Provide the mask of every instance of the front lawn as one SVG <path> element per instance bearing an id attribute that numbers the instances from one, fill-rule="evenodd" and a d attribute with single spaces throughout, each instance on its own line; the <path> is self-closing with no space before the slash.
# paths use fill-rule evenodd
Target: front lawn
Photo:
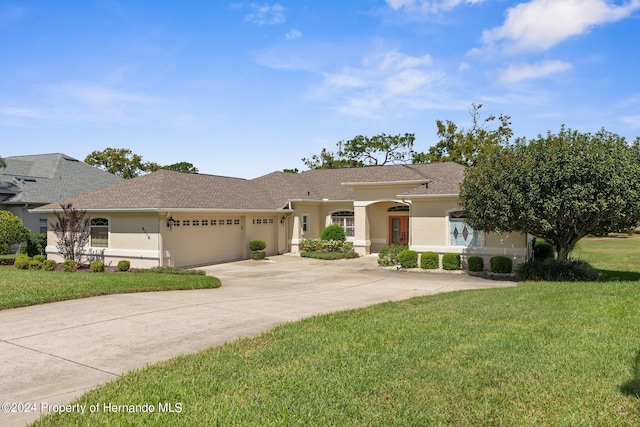
<path id="1" fill-rule="evenodd" d="M 270 426 L 293 425 L 432 425 L 445 426 L 510 425 L 527 426 L 554 425 L 640 425 L 640 260 L 640 238 L 603 245 L 596 239 L 582 241 L 577 255 L 588 259 L 598 268 L 626 273 L 598 283 L 525 283 L 512 288 L 447 293 L 310 318 L 299 322 L 284 325 L 257 337 L 238 341 L 135 371 L 85 394 L 77 401 L 88 406 L 99 402 L 101 410 L 90 414 L 67 414 L 43 418 L 35 425 L 50 426 L 89 425 L 95 426 L 126 425 L 251 425 Z M 104 412 L 105 405 L 152 405 L 154 413 Z M 604 263 L 604 253 L 610 251 L 616 256 Z M 161 412 L 170 405 L 178 412 Z"/>
<path id="2" fill-rule="evenodd" d="M 189 289 L 216 288 L 220 286 L 220 280 L 213 277 L 190 275 L 161 274 L 149 272 L 127 273 L 82 273 L 78 272 L 68 273 L 31 270 L 18 270 L 13 267 L 0 267 L 0 309 L 5 309 L 57 301 L 109 294 L 154 291 Z"/>

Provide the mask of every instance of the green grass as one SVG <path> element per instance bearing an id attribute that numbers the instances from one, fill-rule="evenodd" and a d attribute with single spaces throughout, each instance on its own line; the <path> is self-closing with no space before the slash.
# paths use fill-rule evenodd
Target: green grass
<path id="1" fill-rule="evenodd" d="M 258 337 L 245 339 L 132 372 L 79 398 L 81 404 L 154 405 L 155 413 L 121 413 L 67 414 L 43 418 L 35 425 L 56 426 L 163 425 L 250 425 L 261 426 L 306 425 L 385 426 L 432 425 L 439 426 L 640 425 L 640 282 L 624 275 L 619 282 L 610 277 L 605 283 L 525 283 L 513 288 L 447 293 L 315 317 L 279 327 Z M 609 271 L 640 272 L 638 238 L 630 240 L 584 240 L 576 254 Z M 158 413 L 158 403 L 181 404 L 181 413 Z M 605 264 L 606 254 L 613 255 Z"/>
<path id="2" fill-rule="evenodd" d="M 26 270 L 18 270 L 13 267 L 0 267 L 0 309 L 19 307 L 64 300 L 110 294 L 185 289 L 218 288 L 221 282 L 217 278 L 205 276 L 162 274 L 145 272 L 141 273 L 69 273 Z"/>

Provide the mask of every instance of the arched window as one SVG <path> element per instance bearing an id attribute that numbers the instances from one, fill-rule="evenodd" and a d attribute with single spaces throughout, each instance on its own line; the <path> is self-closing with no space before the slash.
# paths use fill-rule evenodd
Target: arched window
<path id="1" fill-rule="evenodd" d="M 355 233 L 355 228 L 354 211 L 340 211 L 338 212 L 334 212 L 331 216 L 331 220 L 333 225 L 340 225 L 345 229 L 345 233 L 347 237 L 354 237 Z"/>
<path id="2" fill-rule="evenodd" d="M 95 218 L 91 220 L 91 234 L 90 247 L 108 247 L 108 242 L 109 220 L 104 218 Z"/>
<path id="3" fill-rule="evenodd" d="M 465 216 L 464 211 L 457 211 L 449 213 L 449 224 L 450 246 L 479 247 L 482 245 L 481 237 L 481 233 L 473 230 L 474 229 L 464 222 Z"/>
<path id="4" fill-rule="evenodd" d="M 410 209 L 408 205 L 396 205 L 391 207 L 386 211 L 391 212 L 409 212 Z"/>

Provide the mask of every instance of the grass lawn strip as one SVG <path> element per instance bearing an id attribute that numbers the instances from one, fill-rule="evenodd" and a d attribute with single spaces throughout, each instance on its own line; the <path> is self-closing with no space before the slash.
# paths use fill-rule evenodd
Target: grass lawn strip
<path id="1" fill-rule="evenodd" d="M 0 309 L 5 309 L 79 298 L 110 294 L 155 291 L 214 288 L 220 287 L 220 280 L 213 277 L 194 275 L 184 275 L 149 273 L 73 273 L 51 272 L 28 270 L 17 270 L 12 267 L 0 267 Z"/>
<path id="2" fill-rule="evenodd" d="M 512 288 L 447 293 L 315 317 L 282 326 L 252 339 L 245 339 L 132 372 L 83 395 L 77 402 L 88 405 L 98 402 L 114 405 L 152 405 L 157 409 L 152 413 L 120 413 L 64 414 L 42 418 L 35 425 L 49 426 L 98 425 L 252 425 L 269 426 L 292 425 L 440 425 L 444 426 L 483 425 L 640 425 L 640 280 L 610 281 L 604 283 L 525 283 Z M 619 251 L 605 269 L 640 274 L 637 258 L 640 240 L 635 238 L 632 246 Z M 582 241 L 578 255 L 592 256 L 598 268 L 597 240 Z M 167 402 L 182 404 L 180 413 L 159 413 L 158 406 Z"/>

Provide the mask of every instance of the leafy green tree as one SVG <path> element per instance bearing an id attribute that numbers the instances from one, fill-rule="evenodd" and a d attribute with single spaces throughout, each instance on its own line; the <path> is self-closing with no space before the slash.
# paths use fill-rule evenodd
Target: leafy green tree
<path id="1" fill-rule="evenodd" d="M 0 210 L 0 254 L 6 254 L 10 253 L 11 247 L 15 244 L 27 241 L 29 237 L 30 232 L 19 218 L 10 212 Z"/>
<path id="2" fill-rule="evenodd" d="M 430 148 L 428 152 L 414 152 L 413 157 L 413 163 L 422 163 L 452 161 L 467 166 L 471 166 L 477 163 L 479 156 L 493 152 L 508 143 L 513 134 L 511 127 L 510 117 L 502 114 L 497 118 L 491 115 L 483 120 L 480 117 L 480 111 L 483 106 L 482 104 L 472 104 L 470 111 L 472 119 L 472 125 L 470 129 L 465 129 L 448 120 L 444 121 L 437 120 L 437 134 L 440 139 L 438 143 Z M 497 120 L 498 125 L 494 130 L 488 127 Z"/>
<path id="3" fill-rule="evenodd" d="M 528 142 L 520 139 L 513 144 L 499 149 L 479 159 L 476 165 L 467 169 L 459 194 L 460 202 L 466 213 L 466 221 L 477 230 L 497 232 L 524 232 L 543 238 L 555 248 L 559 260 L 566 260 L 578 241 L 586 235 L 627 231 L 640 225 L 640 139 L 630 146 L 623 137 L 603 129 L 595 134 L 583 133 L 562 127 L 558 134 L 548 133 Z"/>
<path id="4" fill-rule="evenodd" d="M 316 154 L 309 158 L 302 158 L 303 163 L 310 169 L 331 169 L 382 165 L 400 163 L 408 163 L 412 158 L 415 135 L 407 133 L 403 135 L 387 135 L 383 133 L 372 137 L 367 137 L 360 135 L 348 141 L 341 141 L 337 143 L 337 152 L 333 153 L 323 148 L 320 154 Z"/>
<path id="5" fill-rule="evenodd" d="M 52 230 L 55 234 L 57 238 L 56 247 L 65 260 L 73 260 L 80 263 L 86 251 L 86 246 L 89 241 L 91 232 L 90 223 L 90 218 L 86 215 L 86 211 L 76 209 L 70 204 L 61 205 L 62 211 L 55 211 L 54 214 L 57 220 L 55 223 L 50 224 Z"/>
<path id="6" fill-rule="evenodd" d="M 179 172 L 196 174 L 199 172 L 197 168 L 191 163 L 187 162 L 179 162 L 169 165 L 160 167 L 163 169 L 170 170 Z"/>
<path id="7" fill-rule="evenodd" d="M 126 179 L 134 178 L 144 173 L 149 169 L 143 161 L 141 156 L 133 153 L 130 149 L 121 148 L 119 149 L 109 147 L 102 151 L 94 151 L 85 158 L 84 162 Z"/>

